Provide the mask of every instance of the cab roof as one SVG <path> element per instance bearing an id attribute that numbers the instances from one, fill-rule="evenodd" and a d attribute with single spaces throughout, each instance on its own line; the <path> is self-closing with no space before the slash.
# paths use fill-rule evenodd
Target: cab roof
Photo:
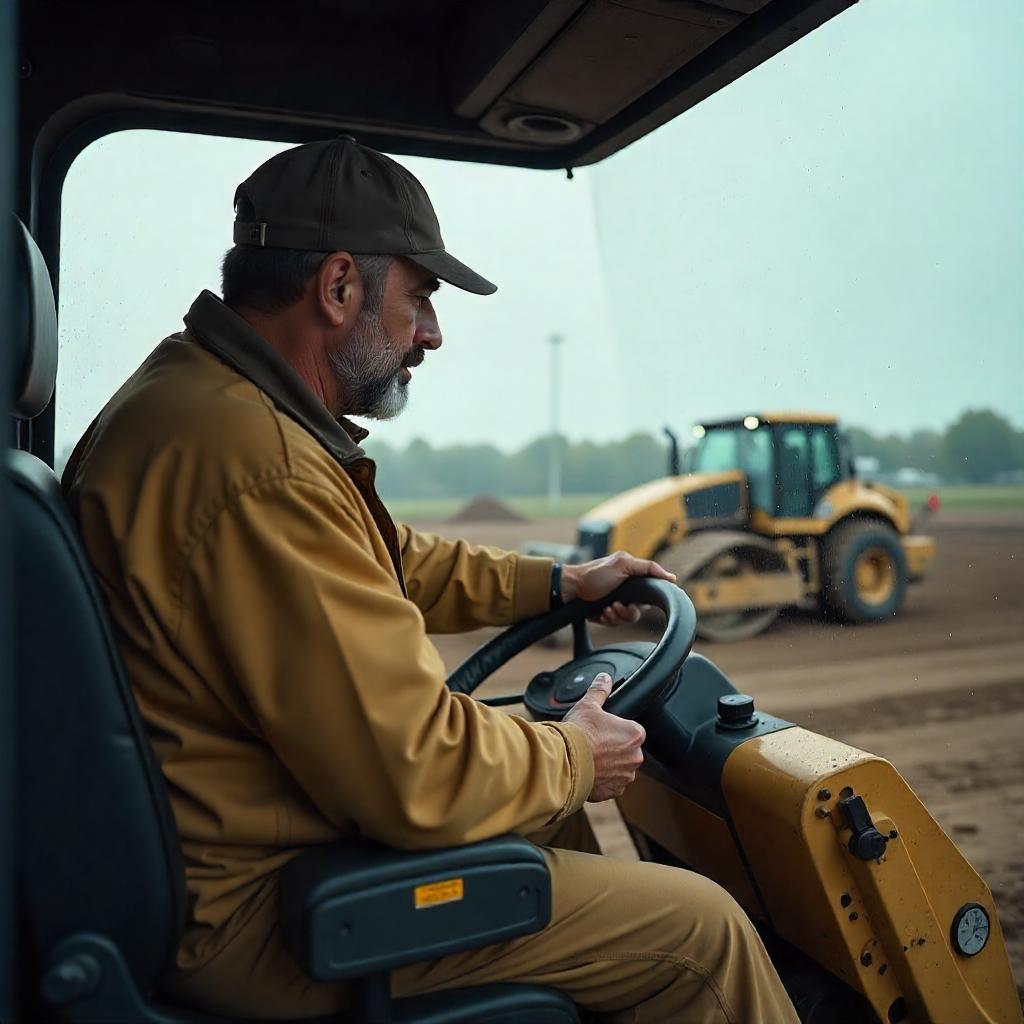
<path id="1" fill-rule="evenodd" d="M 78 133 L 77 148 L 112 129 L 142 126 L 299 142 L 347 133 L 374 147 L 393 152 L 543 168 L 577 167 L 603 159 L 716 92 L 853 4 L 854 0 L 432 0 L 205 0 L 200 4 L 168 0 L 36 0 L 21 5 L 21 119 L 24 151 L 35 150 L 36 163 L 73 130 Z"/>
<path id="2" fill-rule="evenodd" d="M 834 414 L 809 411 L 776 411 L 760 413 L 759 418 L 766 422 L 779 423 L 799 423 L 834 424 L 838 423 L 838 416 Z"/>
<path id="3" fill-rule="evenodd" d="M 808 411 L 774 411 L 770 412 L 759 412 L 712 421 L 703 421 L 699 424 L 706 429 L 730 426 L 742 425 L 747 418 L 754 417 L 763 423 L 796 423 L 825 424 L 834 425 L 838 423 L 838 416 L 834 414 Z"/>

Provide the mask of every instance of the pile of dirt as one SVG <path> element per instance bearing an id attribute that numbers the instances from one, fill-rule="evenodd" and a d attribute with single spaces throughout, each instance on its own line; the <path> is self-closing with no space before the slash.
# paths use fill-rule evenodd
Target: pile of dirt
<path id="1" fill-rule="evenodd" d="M 480 495 L 470 500 L 453 515 L 449 518 L 448 522 L 528 522 L 526 518 L 492 495 Z"/>

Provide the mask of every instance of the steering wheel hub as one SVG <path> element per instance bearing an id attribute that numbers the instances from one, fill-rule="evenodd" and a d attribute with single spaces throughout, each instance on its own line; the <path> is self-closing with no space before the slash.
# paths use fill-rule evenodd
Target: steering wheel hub
<path id="1" fill-rule="evenodd" d="M 607 673 L 613 679 L 613 691 L 635 672 L 654 648 L 654 643 L 624 643 L 605 648 L 572 660 L 555 670 L 538 673 L 529 683 L 522 699 L 534 717 L 547 720 L 560 719 L 587 691 L 599 673 Z"/>

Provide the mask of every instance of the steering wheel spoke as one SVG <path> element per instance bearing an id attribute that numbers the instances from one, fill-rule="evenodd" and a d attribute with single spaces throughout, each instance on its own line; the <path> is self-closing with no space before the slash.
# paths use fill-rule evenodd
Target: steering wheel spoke
<path id="1" fill-rule="evenodd" d="M 576 619 L 572 624 L 574 658 L 579 658 L 593 653 L 594 649 L 589 629 L 589 618 Z"/>

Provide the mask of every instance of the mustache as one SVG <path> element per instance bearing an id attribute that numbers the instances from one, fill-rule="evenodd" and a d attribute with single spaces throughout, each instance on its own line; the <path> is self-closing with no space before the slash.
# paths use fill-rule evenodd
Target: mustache
<path id="1" fill-rule="evenodd" d="M 417 345 L 405 357 L 402 362 L 402 367 L 411 368 L 418 366 L 422 363 L 425 357 L 425 349 Z"/>

